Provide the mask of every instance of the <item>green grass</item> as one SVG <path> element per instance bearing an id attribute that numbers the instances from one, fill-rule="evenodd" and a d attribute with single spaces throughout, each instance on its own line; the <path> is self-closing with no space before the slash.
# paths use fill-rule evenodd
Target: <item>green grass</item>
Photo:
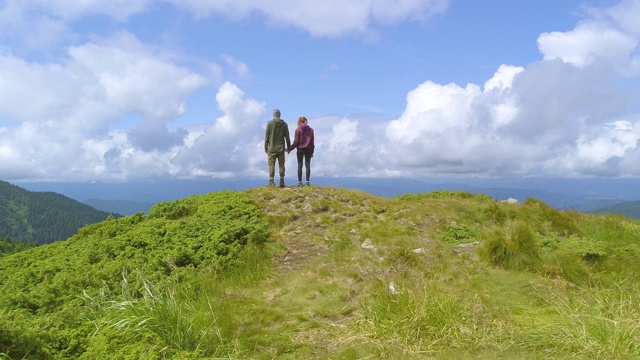
<path id="1" fill-rule="evenodd" d="M 184 265 L 163 278 L 132 269 L 107 282 L 99 291 L 75 294 L 75 307 L 68 305 L 42 318 L 33 314 L 29 308 L 7 307 L 0 310 L 0 359 L 45 358 L 184 359 L 628 359 L 640 357 L 640 290 L 636 282 L 640 273 L 640 224 L 622 217 L 589 215 L 557 211 L 532 198 L 521 205 L 502 204 L 486 196 L 444 191 L 385 199 L 356 191 L 316 186 L 291 189 L 253 188 L 229 206 L 197 208 L 198 198 L 163 204 L 148 218 L 123 219 L 128 233 L 114 223 L 81 231 L 117 239 L 132 231 L 147 237 L 162 236 L 191 244 L 191 248 L 170 248 L 174 263 L 182 253 Z M 188 236 L 204 234 L 195 217 L 213 214 L 245 214 L 253 227 L 244 231 L 234 221 L 226 221 L 225 231 L 208 233 L 225 242 L 243 238 L 241 251 L 216 247 L 223 255 L 224 267 L 194 265 L 212 263 L 208 258 L 194 256 L 202 251 Z M 8 285 L 6 275 L 0 279 L 3 288 L 14 292 L 0 299 L 6 304 L 29 304 L 17 283 Z M 66 316 L 76 322 L 57 332 L 45 331 L 40 325 Z M 111 247 L 93 247 L 87 258 L 101 261 L 119 254 Z M 145 248 L 147 242 L 128 236 L 129 245 Z M 166 271 L 166 257 L 157 257 L 160 270 Z M 28 354 L 14 350 L 21 346 L 32 346 Z M 261 211 L 234 212 L 237 206 Z M 360 246 L 366 239 L 373 245 L 370 249 Z M 60 345 L 62 335 L 73 340 Z M 22 288 L 30 283 L 22 277 Z M 172 219 L 165 224 L 157 219 Z M 68 316 L 77 311 L 83 316 Z"/>

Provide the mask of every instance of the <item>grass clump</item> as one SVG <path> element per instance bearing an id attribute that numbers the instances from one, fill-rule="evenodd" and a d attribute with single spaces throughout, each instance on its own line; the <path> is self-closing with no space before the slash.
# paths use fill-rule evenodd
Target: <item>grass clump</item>
<path id="1" fill-rule="evenodd" d="M 508 270 L 527 271 L 532 271 L 537 269 L 540 263 L 539 246 L 535 235 L 531 227 L 523 221 L 508 221 L 502 226 L 497 227 L 488 231 L 484 242 L 481 248 L 481 255 L 492 264 Z"/>
<path id="2" fill-rule="evenodd" d="M 407 289 L 398 290 L 391 292 L 386 284 L 380 282 L 373 290 L 369 299 L 364 302 L 364 320 L 371 337 L 388 339 L 401 345 L 412 346 L 415 350 L 426 351 L 432 351 L 444 348 L 463 348 L 471 346 L 481 334 L 474 332 L 481 320 L 481 315 L 466 307 L 467 303 L 444 291 L 437 289 L 421 289 L 414 291 Z"/>
<path id="3" fill-rule="evenodd" d="M 546 306 L 545 313 L 529 314 L 529 318 L 532 322 L 518 337 L 518 345 L 544 354 L 548 357 L 555 358 L 567 357 L 570 353 L 572 358 L 604 359 L 630 359 L 640 357 L 640 345 L 637 341 L 640 336 L 640 326 L 636 320 L 640 315 L 639 298 L 640 290 L 636 284 L 612 284 L 612 286 L 593 288 L 594 287 L 581 288 L 571 292 L 543 291 L 536 290 L 535 294 Z"/>

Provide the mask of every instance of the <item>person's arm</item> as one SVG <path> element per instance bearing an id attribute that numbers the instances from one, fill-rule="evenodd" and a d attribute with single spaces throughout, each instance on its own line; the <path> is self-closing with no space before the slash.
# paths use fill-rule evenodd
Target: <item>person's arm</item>
<path id="1" fill-rule="evenodd" d="M 286 126 L 285 129 L 285 138 L 287 146 L 287 148 L 291 147 L 291 142 L 289 132 L 288 126 Z"/>
<path id="2" fill-rule="evenodd" d="M 299 128 L 297 128 L 294 133 L 294 140 L 293 145 L 292 143 L 290 147 L 289 145 L 287 149 L 289 152 L 296 148 L 299 144 L 300 138 L 300 133 Z"/>
<path id="3" fill-rule="evenodd" d="M 315 130 L 311 129 L 311 143 L 310 141 L 311 147 L 311 155 L 313 155 L 315 148 L 314 131 Z"/>
<path id="4" fill-rule="evenodd" d="M 268 123 L 266 127 L 265 134 L 264 145 L 265 153 L 268 153 L 269 141 L 270 123 Z"/>

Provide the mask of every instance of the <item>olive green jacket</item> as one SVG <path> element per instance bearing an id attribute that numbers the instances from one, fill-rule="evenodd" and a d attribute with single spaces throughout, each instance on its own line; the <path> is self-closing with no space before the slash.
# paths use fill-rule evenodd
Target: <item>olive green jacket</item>
<path id="1" fill-rule="evenodd" d="M 288 125 L 285 121 L 279 118 L 274 116 L 273 120 L 269 121 L 266 128 L 265 135 L 265 152 L 272 154 L 277 154 L 282 152 L 286 150 L 291 144 L 289 132 Z"/>

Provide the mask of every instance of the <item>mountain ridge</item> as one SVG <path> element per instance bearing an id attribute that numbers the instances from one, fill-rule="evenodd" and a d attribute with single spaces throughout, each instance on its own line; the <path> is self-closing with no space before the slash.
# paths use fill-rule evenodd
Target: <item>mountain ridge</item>
<path id="1" fill-rule="evenodd" d="M 313 179 L 312 184 L 360 190 L 379 196 L 393 197 L 408 193 L 423 193 L 438 190 L 454 190 L 488 194 L 500 201 L 510 197 L 523 201 L 529 197 L 537 198 L 558 209 L 572 209 L 588 212 L 627 201 L 640 200 L 640 188 L 634 179 L 619 179 L 608 182 L 601 180 L 543 180 L 529 179 L 513 180 L 455 180 L 396 178 L 392 179 L 378 178 L 339 178 L 319 177 Z M 162 201 L 170 201 L 191 195 L 226 190 L 241 191 L 266 185 L 265 179 L 247 178 L 227 179 L 189 179 L 134 181 L 122 183 L 103 183 L 99 182 L 83 183 L 19 182 L 21 186 L 34 191 L 55 191 L 82 202 L 98 200 L 105 200 L 112 203 L 113 207 L 102 207 L 128 216 L 142 209 L 148 210 L 150 205 Z M 125 202 L 142 203 L 131 207 L 128 211 Z M 296 184 L 288 179 L 290 185 Z"/>
<path id="2" fill-rule="evenodd" d="M 111 213 L 101 211 L 61 194 L 53 192 L 33 192 L 0 180 L 0 238 L 8 238 L 13 240 L 39 244 L 44 244 L 67 239 L 76 233 L 78 229 L 86 225 L 105 220 Z"/>

